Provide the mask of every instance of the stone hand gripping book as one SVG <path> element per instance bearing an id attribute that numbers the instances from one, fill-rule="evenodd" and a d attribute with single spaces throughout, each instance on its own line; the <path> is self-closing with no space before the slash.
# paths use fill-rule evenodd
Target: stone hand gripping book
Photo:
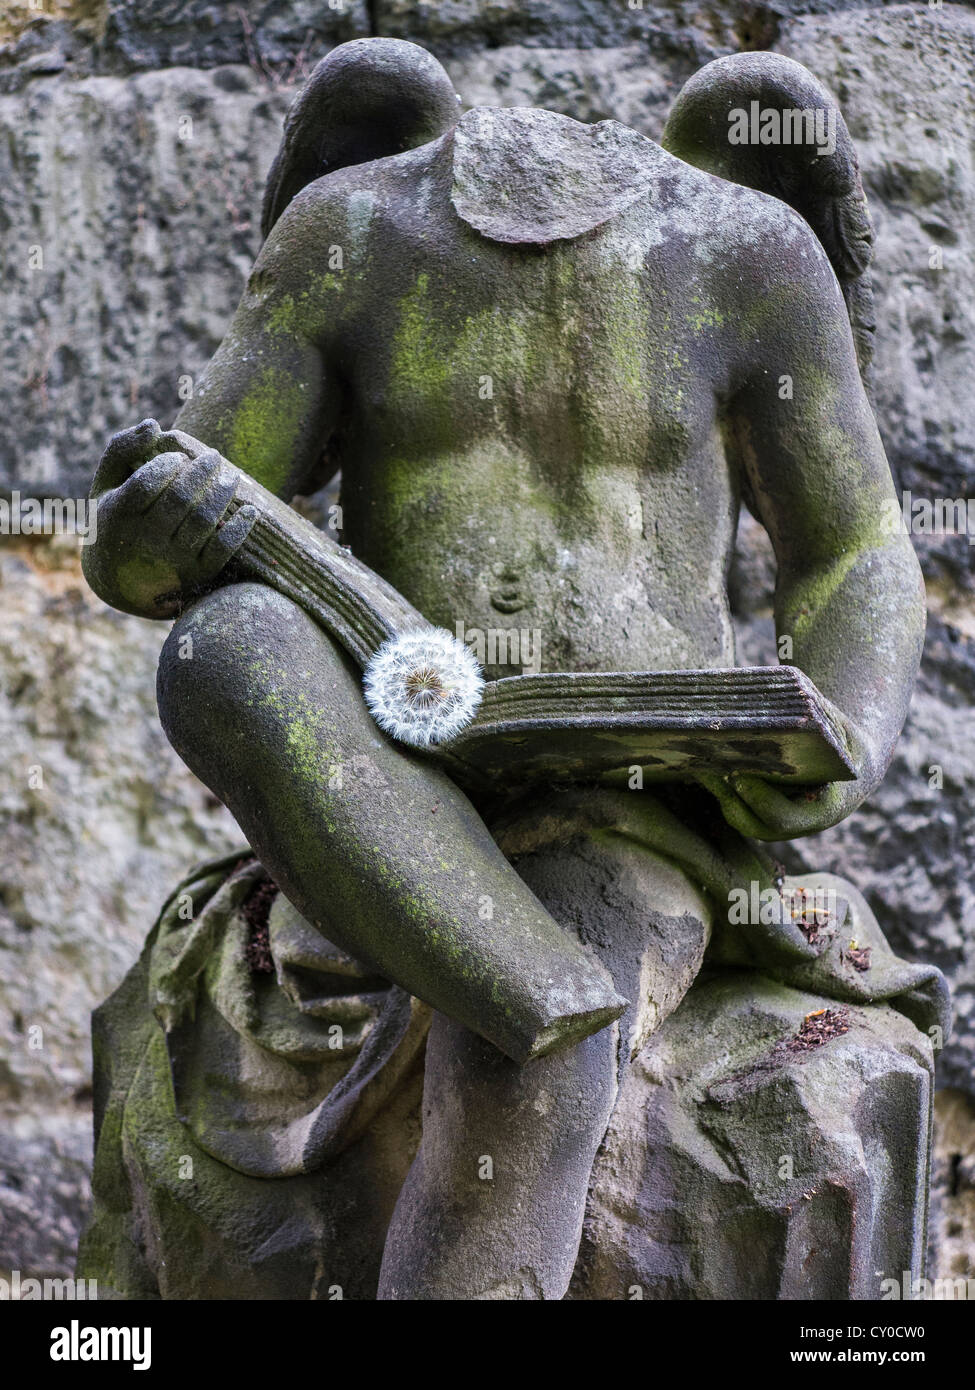
<path id="1" fill-rule="evenodd" d="M 394 737 L 436 758 L 461 784 L 542 780 L 595 779 L 639 764 L 651 780 L 683 780 L 697 771 L 751 773 L 798 785 L 853 779 L 856 774 L 841 716 L 802 671 L 788 666 L 611 673 L 574 672 L 525 674 L 485 683 L 469 648 L 444 629 L 435 628 L 385 580 L 248 475 L 238 469 L 239 485 L 227 515 L 249 503 L 258 516 L 245 542 L 221 576 L 221 584 L 249 578 L 270 585 L 293 600 L 338 641 L 363 670 L 365 698 L 378 724 Z M 196 441 L 172 432 L 189 454 L 199 451 Z"/>

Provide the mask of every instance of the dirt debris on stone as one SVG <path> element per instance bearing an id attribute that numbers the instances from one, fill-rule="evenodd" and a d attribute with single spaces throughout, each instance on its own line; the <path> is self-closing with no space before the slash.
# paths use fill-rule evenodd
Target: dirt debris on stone
<path id="1" fill-rule="evenodd" d="M 844 958 L 857 970 L 863 973 L 871 969 L 871 946 L 860 947 L 854 939 L 843 953 Z"/>
<path id="2" fill-rule="evenodd" d="M 790 1053 L 804 1053 L 815 1050 L 849 1031 L 850 1023 L 849 1009 L 844 1008 L 834 1009 L 824 1008 L 813 1011 L 806 1015 L 799 1029 L 794 1036 L 781 1045 Z"/>
<path id="3" fill-rule="evenodd" d="M 252 973 L 263 974 L 273 973 L 275 969 L 270 947 L 268 919 L 271 905 L 278 891 L 277 885 L 269 877 L 259 880 L 243 903 L 241 910 L 249 929 L 249 937 L 245 952 L 247 963 Z"/>

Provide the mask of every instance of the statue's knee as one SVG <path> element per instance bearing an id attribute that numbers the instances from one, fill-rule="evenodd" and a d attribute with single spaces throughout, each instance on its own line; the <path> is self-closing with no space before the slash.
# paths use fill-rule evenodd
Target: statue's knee
<path id="1" fill-rule="evenodd" d="M 299 719 L 307 723 L 307 710 L 349 726 L 358 710 L 362 722 L 369 720 L 359 694 L 359 680 L 345 652 L 298 605 L 272 588 L 255 582 L 224 586 L 200 599 L 180 615 L 163 647 L 157 672 L 157 699 L 162 726 L 175 749 L 205 781 L 213 781 L 208 768 L 224 754 L 237 758 L 268 745 L 271 754 L 281 728 Z"/>
<path id="2" fill-rule="evenodd" d="M 162 726 L 178 751 L 183 752 L 197 731 L 227 730 L 227 721 L 246 723 L 258 685 L 260 668 L 291 669 L 290 654 L 309 642 L 308 627 L 317 632 L 311 620 L 286 597 L 262 584 L 244 583 L 222 587 L 196 601 L 177 619 L 161 651 L 157 675 L 157 699 Z"/>
<path id="3" fill-rule="evenodd" d="M 258 585 L 234 585 L 219 589 L 203 597 L 184 611 L 176 621 L 161 651 L 158 670 L 157 690 L 163 724 L 182 700 L 208 698 L 218 695 L 246 650 L 247 611 L 249 604 L 249 591 Z"/>

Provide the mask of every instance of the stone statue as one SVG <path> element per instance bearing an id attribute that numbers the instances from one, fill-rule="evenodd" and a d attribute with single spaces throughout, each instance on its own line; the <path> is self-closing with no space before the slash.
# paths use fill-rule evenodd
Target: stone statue
<path id="1" fill-rule="evenodd" d="M 265 193 L 262 249 L 225 340 L 168 434 L 150 420 L 113 438 L 94 478 L 98 542 L 86 549 L 86 577 L 99 596 L 124 612 L 176 620 L 159 665 L 159 716 L 181 758 L 234 813 L 249 846 L 193 872 L 165 905 L 139 963 L 95 1017 L 96 1200 L 79 1263 L 105 1296 L 360 1298 L 864 1298 L 923 1262 L 932 1047 L 945 1025 L 945 989 L 937 970 L 897 960 L 857 890 L 825 874 L 786 880 L 762 844 L 818 832 L 849 815 L 882 779 L 908 707 L 925 625 L 921 575 L 904 528 L 889 524 L 893 485 L 861 378 L 870 352 L 869 223 L 852 144 L 834 100 L 800 65 L 756 52 L 710 63 L 681 91 L 660 146 L 610 120 L 590 127 L 541 109 L 461 111 L 444 69 L 415 45 L 373 38 L 334 49 L 297 97 Z M 452 632 L 541 634 L 541 672 L 724 672 L 736 664 L 726 582 L 742 500 L 768 530 L 777 556 L 776 627 L 788 664 L 806 673 L 835 713 L 854 776 L 809 788 L 699 760 L 683 778 L 630 765 L 597 777 L 502 778 L 474 787 L 376 727 L 349 649 L 290 596 L 285 552 L 255 573 L 240 565 L 260 521 L 245 479 L 282 500 L 315 492 L 341 470 L 341 542 L 425 621 Z M 426 667 L 411 673 L 406 704 L 436 705 L 444 689 Z M 516 674 L 502 653 L 486 648 L 487 679 Z"/>

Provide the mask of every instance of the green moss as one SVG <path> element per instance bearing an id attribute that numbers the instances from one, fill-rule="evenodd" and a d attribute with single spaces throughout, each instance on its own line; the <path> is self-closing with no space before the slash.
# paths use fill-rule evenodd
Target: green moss
<path id="1" fill-rule="evenodd" d="M 270 366 L 263 369 L 237 408 L 232 420 L 226 426 L 220 422 L 229 440 L 229 456 L 234 462 L 259 479 L 272 491 L 283 489 L 298 451 L 298 441 L 308 404 L 307 392 L 290 372 Z"/>
<path id="2" fill-rule="evenodd" d="M 425 404 L 440 399 L 447 409 L 446 398 L 449 392 L 453 375 L 449 346 L 443 331 L 438 325 L 430 303 L 429 276 L 421 273 L 414 288 L 400 301 L 398 324 L 393 339 L 390 389 L 397 394 L 409 394 L 419 398 Z"/>
<path id="3" fill-rule="evenodd" d="M 288 292 L 282 296 L 266 311 L 263 324 L 264 331 L 272 335 L 284 334 L 294 337 L 298 332 L 299 319 L 294 296 Z"/>
<path id="4" fill-rule="evenodd" d="M 452 295 L 446 292 L 443 302 L 435 301 L 427 274 L 421 274 L 412 290 L 400 301 L 398 326 L 393 338 L 390 387 L 397 399 L 412 398 L 423 403 L 425 410 L 440 410 L 446 424 L 466 409 L 488 410 L 502 392 L 506 400 L 565 382 L 564 370 L 572 365 L 566 358 L 564 338 L 571 315 L 571 303 L 559 298 L 560 335 L 553 338 L 552 326 L 558 319 L 517 304 L 492 306 L 474 314 L 455 315 Z M 494 397 L 479 395 L 482 378 L 490 376 L 494 386 Z"/>
<path id="5" fill-rule="evenodd" d="M 687 324 L 698 334 L 724 325 L 727 317 L 713 305 L 705 305 L 699 308 L 690 309 L 687 314 Z M 700 296 L 694 295 L 691 302 L 695 305 L 701 305 Z"/>
<path id="6" fill-rule="evenodd" d="M 641 289 L 641 282 L 637 276 L 630 275 L 620 279 L 609 291 L 596 332 L 598 344 L 597 357 L 602 350 L 612 365 L 614 383 L 643 406 L 646 402 L 648 377 L 647 346 L 647 308 Z"/>
<path id="7" fill-rule="evenodd" d="M 356 280 L 360 278 L 359 272 L 344 271 L 311 272 L 308 277 L 310 289 L 303 294 L 302 298 L 308 297 L 314 303 L 328 300 L 335 296 L 342 294 L 345 290 L 349 279 Z"/>
<path id="8" fill-rule="evenodd" d="M 177 591 L 180 587 L 180 578 L 176 568 L 154 556 L 141 557 L 137 556 L 126 560 L 119 565 L 117 576 L 118 591 L 134 606 L 148 612 L 155 610 L 156 600 L 163 594 Z"/>
<path id="9" fill-rule="evenodd" d="M 251 689 L 262 692 L 257 705 L 272 712 L 283 729 L 293 775 L 313 783 L 327 785 L 328 770 L 342 761 L 324 716 L 294 684 L 290 673 L 284 669 L 272 669 L 266 661 L 252 658 L 248 662 Z"/>

